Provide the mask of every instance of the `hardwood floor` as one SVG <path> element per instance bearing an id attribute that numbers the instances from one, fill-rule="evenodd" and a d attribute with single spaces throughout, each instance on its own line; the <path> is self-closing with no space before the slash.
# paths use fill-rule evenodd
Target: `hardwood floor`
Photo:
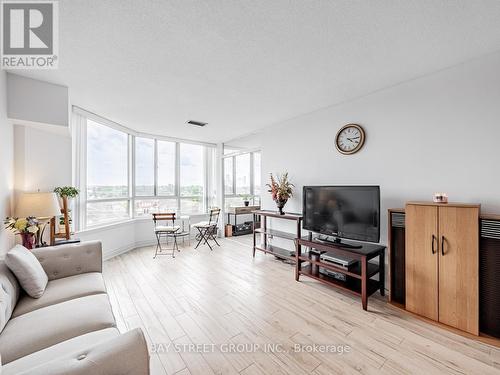
<path id="1" fill-rule="evenodd" d="M 276 260 L 272 256 L 259 253 L 252 260 L 250 236 L 221 240 L 221 247 L 211 252 L 206 245 L 195 250 L 191 247 L 181 248 L 175 259 L 165 255 L 153 260 L 154 249 L 150 247 L 135 250 L 105 262 L 104 275 L 119 329 L 123 331 L 140 326 L 146 334 L 151 351 L 152 374 L 240 374 L 244 375 L 265 374 L 309 374 L 322 375 L 342 373 L 387 374 L 500 374 L 500 349 L 459 335 L 427 323 L 389 305 L 381 297 L 369 299 L 368 312 L 362 311 L 360 298 L 342 293 L 311 280 L 295 281 L 292 266 Z M 312 351 L 312 344 L 328 345 L 329 352 Z M 296 351 L 296 345 L 308 350 Z"/>

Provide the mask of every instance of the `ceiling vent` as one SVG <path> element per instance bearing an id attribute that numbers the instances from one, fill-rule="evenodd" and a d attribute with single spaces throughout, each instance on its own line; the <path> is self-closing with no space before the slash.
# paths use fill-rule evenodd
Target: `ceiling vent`
<path id="1" fill-rule="evenodd" d="M 196 126 L 201 127 L 203 127 L 207 125 L 209 123 L 198 121 L 190 120 L 186 122 L 187 124 Z"/>

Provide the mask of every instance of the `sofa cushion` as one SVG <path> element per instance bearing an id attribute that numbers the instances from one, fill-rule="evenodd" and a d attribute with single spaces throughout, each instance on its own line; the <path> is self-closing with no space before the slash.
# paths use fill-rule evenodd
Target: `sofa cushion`
<path id="1" fill-rule="evenodd" d="M 106 329 L 100 330 L 88 333 L 62 342 L 18 359 L 7 364 L 2 367 L 2 375 L 19 374 L 42 364 L 78 351 L 92 347 L 98 343 L 114 337 L 119 336 L 119 331 L 115 328 L 108 328 Z"/>
<path id="2" fill-rule="evenodd" d="M 15 276 L 9 269 L 2 260 L 0 263 L 0 333 L 7 323 L 10 318 L 18 300 L 20 292 L 20 287 L 18 282 Z"/>
<path id="3" fill-rule="evenodd" d="M 5 259 L 5 263 L 16 276 L 23 289 L 25 290 L 27 294 L 34 298 L 38 298 L 42 296 L 46 287 L 48 281 L 48 277 L 37 258 L 27 249 L 21 245 L 17 245 L 7 253 Z"/>
<path id="4" fill-rule="evenodd" d="M 98 294 L 75 299 L 38 309 L 11 319 L 0 336 L 0 353 L 2 353 L 2 363 L 6 364 L 17 359 L 61 342 L 87 333 L 115 326 L 115 321 L 108 298 L 106 294 Z"/>
<path id="5" fill-rule="evenodd" d="M 49 281 L 46 289 L 43 295 L 37 299 L 32 298 L 27 295 L 23 295 L 19 300 L 16 307 L 12 313 L 12 317 L 16 317 L 41 308 L 70 300 L 76 298 L 97 294 L 106 293 L 106 290 L 102 274 L 97 272 L 91 272 Z"/>

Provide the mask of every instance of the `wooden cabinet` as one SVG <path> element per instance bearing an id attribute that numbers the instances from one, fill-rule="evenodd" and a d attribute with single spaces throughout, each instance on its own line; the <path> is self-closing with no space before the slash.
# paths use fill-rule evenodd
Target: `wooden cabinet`
<path id="1" fill-rule="evenodd" d="M 468 332 L 478 335 L 478 257 L 479 235 L 479 205 L 464 205 L 411 202 L 406 205 L 406 256 L 406 309 L 417 314 Z"/>

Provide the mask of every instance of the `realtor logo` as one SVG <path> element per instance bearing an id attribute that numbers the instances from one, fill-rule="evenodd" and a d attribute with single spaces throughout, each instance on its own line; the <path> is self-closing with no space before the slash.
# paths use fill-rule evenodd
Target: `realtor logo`
<path id="1" fill-rule="evenodd" d="M 50 1 L 22 2 L 18 1 L 1 1 L 2 36 L 1 41 L 1 66 L 5 69 L 55 69 L 58 65 L 58 1 Z"/>

